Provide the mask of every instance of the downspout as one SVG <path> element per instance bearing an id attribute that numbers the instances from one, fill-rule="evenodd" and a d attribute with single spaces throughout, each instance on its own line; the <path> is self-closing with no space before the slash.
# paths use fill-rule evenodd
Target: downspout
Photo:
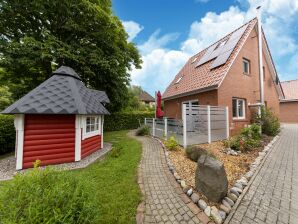
<path id="1" fill-rule="evenodd" d="M 257 7 L 257 11 L 258 29 L 258 40 L 259 58 L 259 70 L 260 88 L 260 100 L 261 106 L 264 106 L 264 86 L 263 69 L 263 65 L 262 48 L 262 32 L 261 15 L 261 6 L 259 6 Z"/>

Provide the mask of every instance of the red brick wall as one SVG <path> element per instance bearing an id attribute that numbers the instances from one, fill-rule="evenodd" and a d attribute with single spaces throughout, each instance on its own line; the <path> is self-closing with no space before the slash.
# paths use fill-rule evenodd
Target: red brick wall
<path id="1" fill-rule="evenodd" d="M 219 105 L 224 105 L 229 107 L 229 111 L 230 123 L 231 134 L 237 133 L 242 127 L 250 123 L 252 113 L 250 108 L 246 105 L 246 118 L 242 120 L 233 120 L 232 115 L 232 97 L 242 98 L 246 99 L 246 104 L 254 104 L 260 99 L 259 84 L 258 49 L 257 34 L 255 30 L 253 30 L 247 40 L 243 47 L 239 53 L 235 61 L 218 90 L 218 99 Z M 279 116 L 279 102 L 278 95 L 276 91 L 274 81 L 269 73 L 269 68 L 268 63 L 263 54 L 263 62 L 265 69 L 264 92 L 265 100 L 268 108 L 272 108 L 275 113 Z M 250 59 L 250 74 L 248 75 L 243 74 L 243 63 L 242 65 L 243 58 Z"/>
<path id="2" fill-rule="evenodd" d="M 281 102 L 280 105 L 280 120 L 281 122 L 290 123 L 298 123 L 298 102 Z"/>
<path id="3" fill-rule="evenodd" d="M 211 91 L 205 92 L 188 96 L 182 97 L 176 99 L 168 100 L 164 101 L 164 111 L 165 115 L 164 116 L 171 118 L 181 119 L 182 115 L 182 102 L 186 101 L 197 100 L 199 101 L 199 104 L 204 105 L 211 105 L 216 106 L 218 103 L 217 94 L 217 90 L 213 90 Z"/>
<path id="4" fill-rule="evenodd" d="M 33 167 L 33 163 L 37 160 L 41 160 L 41 165 L 45 165 L 62 163 L 74 161 L 75 153 L 75 115 L 25 115 L 24 132 L 24 143 L 23 166 L 24 170 L 26 168 Z"/>

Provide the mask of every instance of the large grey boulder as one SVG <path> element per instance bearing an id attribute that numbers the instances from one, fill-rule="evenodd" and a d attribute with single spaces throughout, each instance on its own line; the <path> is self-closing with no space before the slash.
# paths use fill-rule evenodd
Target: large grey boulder
<path id="1" fill-rule="evenodd" d="M 222 162 L 221 162 L 214 158 L 209 155 L 205 154 L 206 155 L 201 155 L 197 163 L 197 167 L 195 179 L 196 190 L 200 192 L 205 195 L 208 199 L 215 202 L 219 202 L 223 198 L 226 196 L 228 189 L 228 182 L 225 170 Z"/>

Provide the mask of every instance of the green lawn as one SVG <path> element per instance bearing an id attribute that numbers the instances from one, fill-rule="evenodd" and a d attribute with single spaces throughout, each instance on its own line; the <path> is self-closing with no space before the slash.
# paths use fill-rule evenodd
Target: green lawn
<path id="1" fill-rule="evenodd" d="M 72 171 L 71 172 L 81 176 L 79 177 L 89 180 L 93 183 L 94 195 L 98 200 L 100 205 L 98 211 L 100 215 L 99 223 L 135 223 L 135 218 L 136 210 L 141 198 L 141 193 L 137 181 L 137 169 L 141 156 L 141 144 L 134 139 L 127 137 L 127 131 L 119 131 L 115 132 L 109 132 L 104 134 L 104 141 L 114 143 L 112 145 L 122 149 L 120 155 L 116 158 L 111 156 L 111 152 L 104 160 L 95 163 L 84 169 Z"/>

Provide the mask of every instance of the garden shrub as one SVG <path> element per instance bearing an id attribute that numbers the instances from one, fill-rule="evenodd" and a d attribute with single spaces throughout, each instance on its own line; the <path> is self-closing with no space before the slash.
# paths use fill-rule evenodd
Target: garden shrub
<path id="1" fill-rule="evenodd" d="M 172 136 L 167 140 L 166 140 L 164 144 L 165 144 L 166 148 L 171 151 L 173 150 L 177 150 L 179 145 L 177 141 L 174 136 Z"/>
<path id="2" fill-rule="evenodd" d="M 224 142 L 225 147 L 230 148 L 237 151 L 243 151 L 241 152 L 249 151 L 261 145 L 261 141 L 260 126 L 256 124 L 253 124 L 249 126 L 242 129 L 239 135 L 238 135 L 231 137 L 225 141 Z"/>
<path id="3" fill-rule="evenodd" d="M 15 139 L 16 133 L 15 135 L 14 120 L 14 116 L 10 115 L 0 115 L 0 155 L 3 154 L 14 151 L 15 149 Z"/>
<path id="4" fill-rule="evenodd" d="M 139 111 L 135 112 L 120 112 L 105 116 L 104 125 L 104 130 L 107 131 L 112 131 L 125 130 L 136 129 L 142 125 L 143 123 L 144 125 L 144 119 L 147 118 L 154 118 L 155 114 L 154 112 L 146 111 Z"/>
<path id="5" fill-rule="evenodd" d="M 186 151 L 186 156 L 191 160 L 195 162 L 197 162 L 201 155 L 206 154 L 208 154 L 207 151 L 199 146 L 193 145 L 195 146 L 189 146 L 187 147 L 185 153 Z"/>
<path id="6" fill-rule="evenodd" d="M 34 168 L 33 170 L 25 174 L 17 174 L 12 181 L 7 182 L 1 187 L 0 196 L 0 217 L 1 223 L 16 223 L 20 224 L 25 223 L 58 223 L 62 224 L 83 223 L 94 223 L 98 216 L 98 206 L 96 198 L 89 182 L 77 177 L 77 176 L 47 168 L 45 169 Z"/>
<path id="7" fill-rule="evenodd" d="M 141 136 L 150 135 L 150 130 L 149 126 L 145 125 L 142 125 L 141 127 L 137 129 L 136 134 L 137 136 Z"/>
<path id="8" fill-rule="evenodd" d="M 259 115 L 257 112 L 258 111 L 255 111 L 252 117 L 252 122 L 260 124 L 262 129 L 262 133 L 265 134 L 269 136 L 276 136 L 280 131 L 280 122 L 277 116 L 274 114 L 272 110 L 265 107 L 262 107 L 261 112 L 261 118 Z"/>

